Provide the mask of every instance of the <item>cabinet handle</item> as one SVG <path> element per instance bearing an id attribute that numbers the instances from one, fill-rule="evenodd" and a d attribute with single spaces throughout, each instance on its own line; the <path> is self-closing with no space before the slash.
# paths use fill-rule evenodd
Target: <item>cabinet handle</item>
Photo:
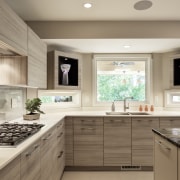
<path id="1" fill-rule="evenodd" d="M 25 156 L 27 157 L 31 156 L 31 155 L 39 146 L 39 144 L 35 144 L 37 145 L 34 145 L 34 147 L 32 151 L 26 153 Z"/>
<path id="2" fill-rule="evenodd" d="M 58 127 L 62 126 L 62 124 L 61 122 L 58 126 L 57 124 L 57 128 L 60 128 Z"/>
<path id="3" fill-rule="evenodd" d="M 81 128 L 81 130 L 96 130 L 96 128 Z"/>
<path id="4" fill-rule="evenodd" d="M 171 148 L 170 148 L 164 144 L 163 143 L 162 141 L 158 141 L 156 140 L 155 142 L 162 147 L 167 150 L 171 151 Z"/>
<path id="5" fill-rule="evenodd" d="M 62 152 L 61 150 L 60 155 L 58 155 L 58 158 L 61 158 L 63 154 L 63 150 Z"/>
<path id="6" fill-rule="evenodd" d="M 59 138 L 63 135 L 63 132 L 61 132 L 60 135 L 56 136 Z"/>

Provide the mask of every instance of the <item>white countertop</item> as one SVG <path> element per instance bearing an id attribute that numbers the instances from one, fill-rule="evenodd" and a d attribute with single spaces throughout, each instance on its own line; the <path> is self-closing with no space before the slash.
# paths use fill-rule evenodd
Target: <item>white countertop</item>
<path id="1" fill-rule="evenodd" d="M 41 130 L 21 143 L 16 147 L 7 148 L 3 147 L 0 147 L 0 169 L 1 169 L 23 152 L 25 149 L 41 137 L 52 127 L 56 124 L 66 116 L 76 116 L 76 117 L 80 116 L 93 117 L 91 116 L 100 117 L 120 117 L 118 116 L 127 117 L 180 117 L 180 112 L 168 111 L 149 112 L 152 115 L 106 115 L 106 112 L 104 111 L 73 111 L 69 112 L 64 112 L 44 114 L 41 115 L 40 120 L 30 121 L 26 121 L 21 118 L 10 121 L 11 122 L 27 123 L 31 123 L 35 122 L 38 123 L 45 124 L 45 126 L 41 128 Z"/>

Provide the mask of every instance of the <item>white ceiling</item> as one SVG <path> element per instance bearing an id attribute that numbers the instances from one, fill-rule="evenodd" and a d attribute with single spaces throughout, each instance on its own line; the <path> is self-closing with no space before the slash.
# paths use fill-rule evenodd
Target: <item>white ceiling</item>
<path id="1" fill-rule="evenodd" d="M 180 49 L 180 39 L 45 39 L 47 40 L 43 40 L 50 46 L 52 46 L 56 48 L 60 47 L 62 50 L 66 50 L 83 53 L 161 53 L 175 50 Z M 123 46 L 125 45 L 131 45 L 131 47 L 129 48 L 124 48 Z"/>
<path id="2" fill-rule="evenodd" d="M 137 20 L 135 21 L 142 20 L 146 21 L 153 20 L 175 20 L 180 21 L 180 0 L 152 0 L 153 5 L 150 9 L 143 11 L 138 11 L 133 8 L 134 4 L 139 0 L 89 0 L 93 5 L 92 9 L 87 9 L 83 8 L 83 3 L 88 1 L 82 0 L 6 0 L 8 3 L 20 17 L 25 20 L 36 20 L 41 21 L 49 20 L 72 21 L 79 21 L 100 20 L 104 21 L 108 20 L 132 21 Z M 90 39 L 57 39 L 53 40 L 49 39 L 50 40 L 43 40 L 49 45 L 54 46 L 58 46 L 62 49 L 69 49 L 76 52 L 80 52 L 89 53 L 89 52 L 96 53 L 142 53 L 163 52 L 170 51 L 176 49 L 180 47 L 180 39 Z M 127 44 L 133 46 L 128 49 L 122 47 Z"/>
<path id="3" fill-rule="evenodd" d="M 180 6 L 180 0 L 152 0 L 153 5 L 150 9 L 143 11 L 138 11 L 133 8 L 134 4 L 139 0 L 6 0 L 21 17 L 25 20 L 61 20 L 65 21 L 70 20 L 180 20 L 180 14 L 179 10 Z M 88 1 L 92 3 L 93 7 L 91 9 L 87 9 L 83 8 L 83 3 Z"/>

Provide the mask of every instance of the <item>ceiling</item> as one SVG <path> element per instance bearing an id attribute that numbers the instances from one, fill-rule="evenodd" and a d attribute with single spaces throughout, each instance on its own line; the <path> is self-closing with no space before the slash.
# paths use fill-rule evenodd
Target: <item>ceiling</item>
<path id="1" fill-rule="evenodd" d="M 133 8 L 134 4 L 139 0 L 89 0 L 93 5 L 92 9 L 87 9 L 83 8 L 83 3 L 88 2 L 84 0 L 6 0 L 8 3 L 21 18 L 25 20 L 42 21 L 52 20 L 55 21 L 89 21 L 93 20 L 106 21 L 155 21 L 180 21 L 180 0 L 152 0 L 153 5 L 150 9 L 138 11 Z M 51 40 L 44 40 L 48 45 L 53 46 L 58 46 L 62 49 L 70 49 L 73 51 L 87 53 L 141 53 L 164 52 L 171 51 L 180 47 L 180 39 L 90 39 L 82 39 L 57 39 Z M 131 45 L 131 48 L 124 49 L 123 45 Z"/>

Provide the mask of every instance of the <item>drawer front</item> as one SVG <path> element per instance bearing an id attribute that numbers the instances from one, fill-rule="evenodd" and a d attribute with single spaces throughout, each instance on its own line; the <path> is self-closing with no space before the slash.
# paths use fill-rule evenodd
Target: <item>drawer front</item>
<path id="1" fill-rule="evenodd" d="M 176 128 L 180 127 L 180 118 L 170 117 L 166 117 L 168 118 L 160 118 L 160 128 Z"/>
<path id="2" fill-rule="evenodd" d="M 103 118 L 89 117 L 76 117 L 78 118 L 73 118 L 74 125 L 79 125 L 84 126 L 88 125 L 86 126 L 94 126 L 103 125 Z"/>

